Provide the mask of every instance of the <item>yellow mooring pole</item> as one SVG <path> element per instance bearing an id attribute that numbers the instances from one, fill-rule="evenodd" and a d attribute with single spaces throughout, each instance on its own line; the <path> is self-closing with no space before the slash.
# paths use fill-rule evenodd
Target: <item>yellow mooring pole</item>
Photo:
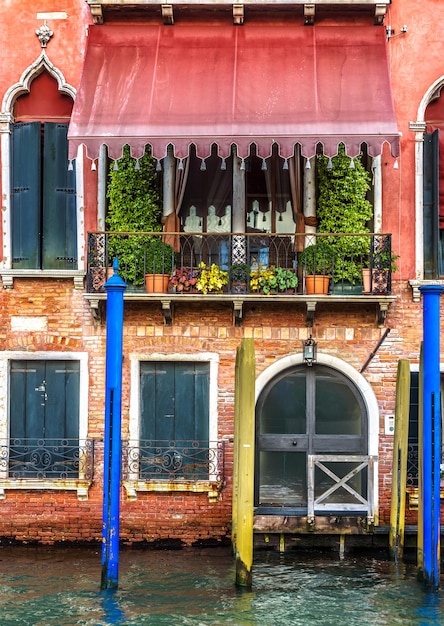
<path id="1" fill-rule="evenodd" d="M 253 539 L 254 476 L 255 400 L 255 363 L 254 340 L 250 338 L 242 339 L 241 346 L 237 349 L 235 372 L 235 435 L 234 458 L 233 499 L 233 547 L 236 564 L 236 585 L 244 587 L 252 587 Z"/>
<path id="2" fill-rule="evenodd" d="M 403 558 L 404 544 L 405 511 L 406 497 L 407 462 L 408 444 L 408 432 L 410 397 L 410 364 L 408 360 L 399 360 L 398 364 L 396 388 L 395 423 L 392 470 L 392 487 L 389 540 L 390 557 L 396 561 Z"/>

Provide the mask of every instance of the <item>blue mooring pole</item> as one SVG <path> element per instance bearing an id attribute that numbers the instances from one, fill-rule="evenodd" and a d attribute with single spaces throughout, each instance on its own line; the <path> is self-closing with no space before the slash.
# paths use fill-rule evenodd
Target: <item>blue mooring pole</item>
<path id="1" fill-rule="evenodd" d="M 427 587 L 438 588 L 440 576 L 440 474 L 441 452 L 441 421 L 440 398 L 440 296 L 444 289 L 441 285 L 427 285 L 419 287 L 423 297 L 423 452 L 422 456 L 423 462 L 422 474 L 423 488 L 423 565 L 422 578 Z"/>
<path id="2" fill-rule="evenodd" d="M 121 465 L 121 404 L 122 370 L 123 322 L 123 298 L 126 284 L 118 274 L 118 262 L 115 258 L 113 265 L 114 273 L 104 286 L 107 293 L 106 324 L 106 379 L 105 412 L 103 508 L 102 517 L 102 566 L 101 589 L 116 589 L 118 584 L 119 534 Z"/>

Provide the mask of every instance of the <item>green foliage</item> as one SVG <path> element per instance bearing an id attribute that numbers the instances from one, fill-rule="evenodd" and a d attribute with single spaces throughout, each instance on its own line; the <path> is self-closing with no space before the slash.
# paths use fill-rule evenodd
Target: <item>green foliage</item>
<path id="1" fill-rule="evenodd" d="M 125 146 L 122 158 L 117 161 L 117 170 L 112 163 L 109 172 L 107 195 L 109 202 L 106 224 L 108 231 L 126 233 L 138 233 L 157 232 L 161 231 L 161 220 L 162 212 L 157 184 L 157 177 L 154 158 L 148 152 L 138 161 L 140 168 L 136 169 L 136 160 L 131 157 L 129 146 Z M 153 236 L 145 234 L 110 236 L 108 242 L 109 258 L 118 257 L 122 276 L 127 282 L 139 285 L 144 284 L 144 259 L 145 251 Z"/>
<path id="2" fill-rule="evenodd" d="M 171 274 L 175 261 L 175 254 L 173 248 L 168 244 L 162 241 L 159 236 L 153 236 L 151 240 L 148 243 L 145 250 L 145 270 L 147 274 Z"/>
<path id="3" fill-rule="evenodd" d="M 114 164 L 110 165 L 107 195 L 109 202 L 108 212 L 106 222 L 108 230 L 122 232 L 155 232 L 161 230 L 161 219 L 162 213 L 157 185 L 157 176 L 155 168 L 155 159 L 147 152 L 139 161 L 140 169 L 136 169 L 136 160 L 131 157 L 129 146 L 125 146 L 122 157 L 117 162 L 118 169 L 114 170 Z"/>
<path id="4" fill-rule="evenodd" d="M 299 255 L 299 262 L 305 269 L 306 275 L 322 275 L 329 276 L 333 273 L 334 259 L 334 249 L 326 240 L 326 238 L 317 237 L 318 243 L 306 247 Z"/>
<path id="5" fill-rule="evenodd" d="M 319 154 L 317 164 L 318 170 L 318 187 L 319 193 L 317 215 L 319 220 L 318 229 L 320 233 L 352 233 L 357 234 L 369 232 L 368 223 L 372 219 L 373 211 L 371 203 L 365 198 L 370 186 L 370 175 L 361 162 L 360 158 L 353 159 L 354 167 L 350 167 L 351 159 L 346 154 L 344 144 L 339 144 L 338 155 L 332 158 L 332 169 L 328 168 L 328 157 Z M 334 271 L 334 278 L 335 282 L 346 279 L 353 284 L 361 279 L 361 273 L 362 261 L 368 259 L 370 247 L 370 238 L 365 236 L 359 237 L 344 236 L 328 238 L 328 242 L 334 250 L 336 259 Z"/>
<path id="6" fill-rule="evenodd" d="M 265 294 L 268 294 L 277 289 L 277 282 L 273 266 L 271 268 L 261 266 L 259 268 L 250 272 L 250 290 L 253 292 L 257 291 L 261 291 Z"/>
<path id="7" fill-rule="evenodd" d="M 297 277 L 294 271 L 290 269 L 285 269 L 276 266 L 275 273 L 277 283 L 277 287 L 278 291 L 284 292 L 290 289 L 295 289 L 298 283 Z"/>
<path id="8" fill-rule="evenodd" d="M 273 266 L 267 267 L 260 266 L 258 270 L 252 270 L 250 274 L 250 288 L 251 292 L 260 291 L 265 294 L 269 294 L 275 292 L 283 292 L 289 289 L 294 289 L 297 285 L 298 282 L 296 274 L 290 269 L 285 269 Z"/>
<path id="9" fill-rule="evenodd" d="M 249 275 L 249 266 L 244 263 L 237 263 L 230 266 L 229 273 L 231 282 L 247 282 Z"/>

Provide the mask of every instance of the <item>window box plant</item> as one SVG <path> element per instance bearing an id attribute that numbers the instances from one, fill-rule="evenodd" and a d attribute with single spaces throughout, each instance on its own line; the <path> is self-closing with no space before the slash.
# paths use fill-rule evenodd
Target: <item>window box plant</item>
<path id="1" fill-rule="evenodd" d="M 170 287 L 177 293 L 188 293 L 198 291 L 196 286 L 200 272 L 196 269 L 188 267 L 181 267 L 175 269 L 172 274 L 169 283 Z"/>
<path id="2" fill-rule="evenodd" d="M 248 289 L 249 269 L 248 265 L 244 263 L 236 263 L 231 266 L 229 270 L 230 285 L 232 293 L 246 293 Z"/>
<path id="3" fill-rule="evenodd" d="M 333 272 L 334 264 L 334 252 L 332 247 L 324 239 L 318 238 L 318 243 L 307 246 L 299 255 L 299 263 L 303 268 L 305 275 L 305 288 L 307 294 L 314 293 L 328 293 L 330 280 Z"/>
<path id="4" fill-rule="evenodd" d="M 168 285 L 174 264 L 175 260 L 175 254 L 173 248 L 168 244 L 162 241 L 161 236 L 152 236 L 144 252 L 145 272 L 145 287 L 147 292 L 153 293 L 166 293 L 168 289 Z"/>
<path id="5" fill-rule="evenodd" d="M 267 267 L 260 266 L 257 270 L 253 270 L 250 274 L 250 290 L 253 292 L 261 292 L 267 295 L 273 293 L 284 293 L 292 290 L 294 292 L 298 282 L 297 276 L 293 270 L 273 266 Z"/>
<path id="6" fill-rule="evenodd" d="M 294 291 L 298 284 L 298 279 L 295 273 L 292 269 L 286 268 L 276 267 L 275 272 L 277 283 L 277 288 L 278 292 L 294 292 Z"/>
<path id="7" fill-rule="evenodd" d="M 228 272 L 220 269 L 220 267 L 214 263 L 210 266 L 207 266 L 203 261 L 199 265 L 200 274 L 195 287 L 204 294 L 211 293 L 209 292 L 221 293 L 223 289 L 228 283 Z"/>
<path id="8" fill-rule="evenodd" d="M 267 295 L 277 291 L 277 281 L 274 267 L 269 267 L 259 266 L 259 268 L 251 271 L 250 276 L 250 288 L 251 292 L 260 292 Z"/>

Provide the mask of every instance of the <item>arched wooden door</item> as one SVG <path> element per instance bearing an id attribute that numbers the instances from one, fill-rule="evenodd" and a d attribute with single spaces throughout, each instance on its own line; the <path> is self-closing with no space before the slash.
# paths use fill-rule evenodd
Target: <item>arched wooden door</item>
<path id="1" fill-rule="evenodd" d="M 348 461 L 340 462 L 340 457 L 366 455 L 368 450 L 368 421 L 366 408 L 361 394 L 352 381 L 335 369 L 322 365 L 299 365 L 283 371 L 269 382 L 259 396 L 256 407 L 256 460 L 255 505 L 260 508 L 294 509 L 295 514 L 306 512 L 308 499 L 308 486 L 307 465 L 308 455 L 336 455 L 339 461 L 331 464 L 338 476 L 347 474 L 354 465 Z M 336 481 L 320 470 L 316 475 L 315 490 L 318 494 Z M 348 483 L 366 498 L 366 472 L 361 472 Z M 351 498 L 346 486 L 335 490 L 335 499 L 343 497 L 344 502 Z"/>

